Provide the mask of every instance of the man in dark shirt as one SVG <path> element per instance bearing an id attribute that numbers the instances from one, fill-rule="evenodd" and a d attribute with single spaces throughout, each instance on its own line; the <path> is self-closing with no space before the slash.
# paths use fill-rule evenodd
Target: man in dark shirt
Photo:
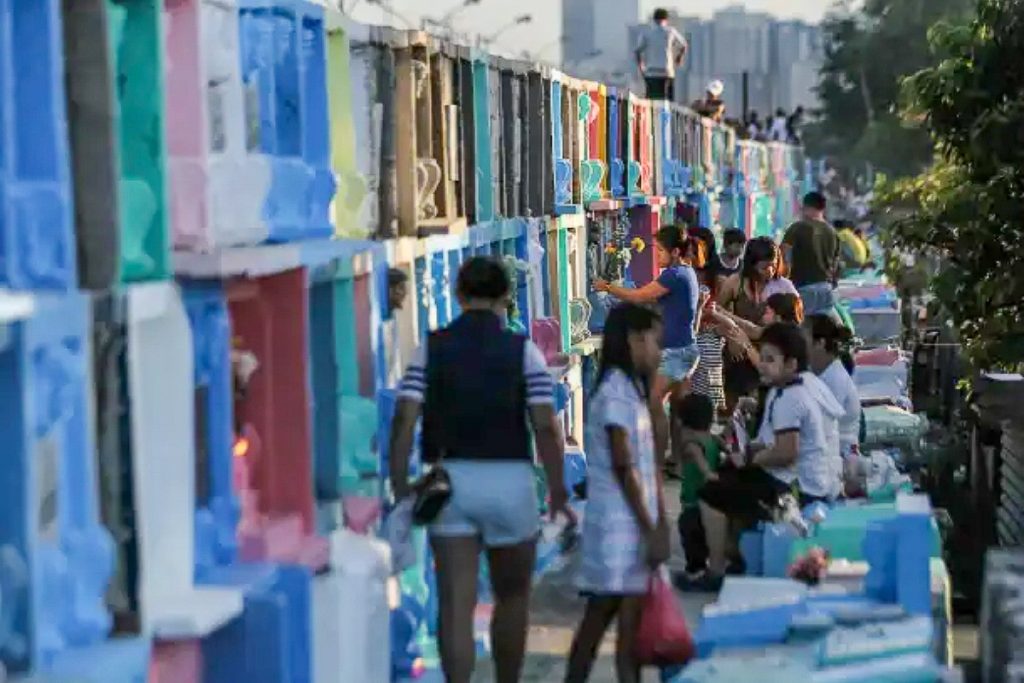
<path id="1" fill-rule="evenodd" d="M 801 219 L 788 228 L 783 239 L 783 250 L 790 277 L 800 294 L 806 315 L 827 314 L 835 307 L 834 289 L 839 265 L 841 243 L 833 228 L 825 221 L 826 199 L 820 192 L 810 192 L 804 198 Z"/>

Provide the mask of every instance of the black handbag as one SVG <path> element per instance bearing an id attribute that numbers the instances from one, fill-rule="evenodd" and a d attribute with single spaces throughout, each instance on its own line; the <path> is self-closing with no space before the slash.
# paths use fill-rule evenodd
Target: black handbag
<path id="1" fill-rule="evenodd" d="M 450 499 L 452 494 L 451 480 L 447 471 L 441 465 L 436 465 L 413 484 L 414 499 L 412 517 L 414 524 L 421 526 L 426 526 L 434 522 Z"/>

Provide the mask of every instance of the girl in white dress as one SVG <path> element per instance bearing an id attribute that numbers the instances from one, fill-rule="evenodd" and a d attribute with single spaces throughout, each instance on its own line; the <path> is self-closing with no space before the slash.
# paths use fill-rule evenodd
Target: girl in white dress
<path id="1" fill-rule="evenodd" d="M 570 683 L 586 681 L 605 632 L 614 618 L 618 621 L 616 668 L 620 683 L 639 682 L 640 668 L 633 656 L 633 643 L 639 623 L 642 599 L 647 590 L 652 571 L 669 558 L 669 533 L 651 420 L 650 383 L 659 367 L 661 324 L 657 313 L 641 306 L 626 304 L 615 307 L 606 320 L 597 388 L 592 399 L 585 434 L 588 469 L 588 505 L 583 524 L 579 587 L 588 598 L 587 609 L 574 639 L 566 679 Z"/>

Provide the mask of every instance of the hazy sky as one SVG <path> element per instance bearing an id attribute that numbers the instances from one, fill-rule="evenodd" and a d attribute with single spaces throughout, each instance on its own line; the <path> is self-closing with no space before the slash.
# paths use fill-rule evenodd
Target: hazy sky
<path id="1" fill-rule="evenodd" d="M 459 30 L 471 33 L 493 34 L 521 14 L 528 13 L 533 16 L 533 23 L 508 29 L 497 42 L 505 51 L 516 53 L 526 50 L 534 53 L 541 51 L 544 58 L 552 60 L 558 58 L 558 39 L 561 34 L 561 0 L 481 0 L 480 4 L 468 8 L 459 14 L 456 23 Z M 710 15 L 713 11 L 732 5 L 743 4 L 751 11 L 763 11 L 787 18 L 800 18 L 815 22 L 820 21 L 832 0 L 641 0 L 641 11 L 645 18 L 658 6 L 674 9 L 684 15 Z M 461 0 L 391 0 L 392 9 L 417 25 L 421 16 L 439 17 L 460 4 Z M 355 7 L 353 14 L 356 20 L 368 23 L 400 23 L 396 20 L 389 20 L 379 7 L 375 7 L 364 0 L 343 0 L 347 8 Z"/>

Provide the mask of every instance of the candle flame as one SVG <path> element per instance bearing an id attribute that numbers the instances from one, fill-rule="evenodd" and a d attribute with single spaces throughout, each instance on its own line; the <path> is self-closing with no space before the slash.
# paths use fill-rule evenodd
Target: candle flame
<path id="1" fill-rule="evenodd" d="M 250 443 L 248 439 L 240 436 L 236 441 L 233 448 L 233 456 L 240 458 L 244 457 L 248 454 L 250 447 Z"/>

